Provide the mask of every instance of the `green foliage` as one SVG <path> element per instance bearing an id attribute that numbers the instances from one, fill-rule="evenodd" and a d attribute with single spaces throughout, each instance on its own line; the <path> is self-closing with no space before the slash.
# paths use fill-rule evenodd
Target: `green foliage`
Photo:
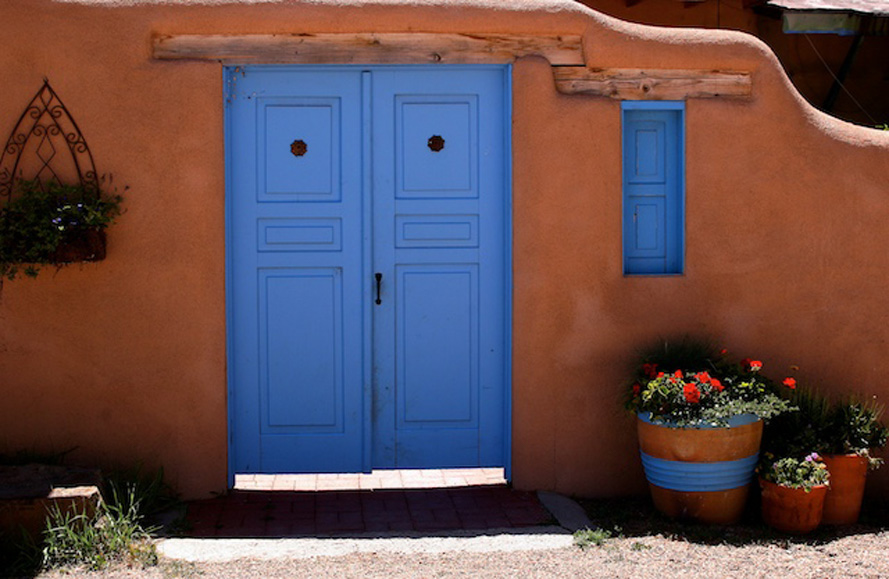
<path id="1" fill-rule="evenodd" d="M 141 524 L 140 502 L 131 486 L 125 492 L 125 497 L 114 493 L 109 502 L 101 502 L 93 516 L 74 510 L 61 510 L 56 506 L 50 513 L 44 533 L 43 568 L 53 568 L 67 566 L 83 566 L 94 570 L 101 569 L 113 562 L 123 562 L 144 566 L 157 564 L 157 555 L 149 534 L 156 529 L 144 529 Z"/>
<path id="2" fill-rule="evenodd" d="M 855 453 L 864 454 L 870 449 L 880 448 L 885 446 L 889 432 L 886 427 L 880 420 L 883 411 L 882 407 L 874 403 L 863 403 L 853 398 L 834 405 L 829 414 L 826 429 L 824 453 L 839 454 Z"/>
<path id="3" fill-rule="evenodd" d="M 675 342 L 664 341 L 644 354 L 631 387 L 626 405 L 632 412 L 650 412 L 652 420 L 679 426 L 726 426 L 731 417 L 741 414 L 755 414 L 764 421 L 792 409 L 790 403 L 780 397 L 772 383 L 758 373 L 762 367 L 762 362 L 746 359 L 734 364 L 725 358 L 725 351 L 719 352 L 707 341 L 685 337 Z"/>
<path id="4" fill-rule="evenodd" d="M 881 459 L 870 457 L 869 450 L 880 448 L 886 444 L 889 431 L 881 421 L 882 407 L 872 402 L 866 403 L 852 397 L 837 403 L 831 403 L 824 395 L 804 389 L 799 389 L 792 394 L 791 401 L 799 410 L 782 415 L 765 426 L 762 449 L 776 456 L 788 456 L 801 457 L 812 452 L 823 454 L 857 454 L 869 457 L 870 467 L 875 468 L 881 464 Z"/>
<path id="5" fill-rule="evenodd" d="M 614 532 L 604 528 L 598 528 L 592 529 L 587 528 L 576 531 L 573 535 L 574 544 L 582 549 L 592 546 L 602 547 L 606 542 L 614 537 L 616 532 L 619 537 L 620 529 L 616 527 Z"/>
<path id="6" fill-rule="evenodd" d="M 787 457 L 776 459 L 771 455 L 766 454 L 760 469 L 760 475 L 766 480 L 785 487 L 804 490 L 809 493 L 814 486 L 829 484 L 829 475 L 827 467 L 816 453 L 812 453 L 803 458 Z"/>
<path id="7" fill-rule="evenodd" d="M 128 500 L 138 498 L 138 512 L 147 517 L 168 509 L 180 503 L 176 493 L 165 480 L 163 467 L 151 472 L 145 472 L 141 466 L 111 471 L 106 477 L 103 492 L 103 496 L 109 497 L 110 503 L 123 510 L 130 510 L 133 506 Z"/>
<path id="8" fill-rule="evenodd" d="M 22 180 L 18 182 L 12 197 L 7 204 L 0 209 L 0 278 L 14 279 L 20 272 L 32 277 L 36 276 L 41 265 L 51 265 L 62 266 L 53 257 L 61 243 L 83 231 L 105 229 L 121 212 L 122 197 L 116 194 L 110 195 L 102 193 L 98 187 L 88 187 L 77 185 L 65 185 L 52 180 L 46 183 Z"/>

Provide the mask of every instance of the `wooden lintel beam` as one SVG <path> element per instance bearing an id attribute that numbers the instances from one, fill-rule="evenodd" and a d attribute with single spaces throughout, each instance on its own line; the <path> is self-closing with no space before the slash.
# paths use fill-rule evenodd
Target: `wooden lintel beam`
<path id="1" fill-rule="evenodd" d="M 365 64 L 476 63 L 506 63 L 526 55 L 539 55 L 547 58 L 552 65 L 584 65 L 580 35 L 447 34 L 429 33 L 326 33 L 319 34 L 225 35 L 164 35 L 153 38 L 153 55 L 155 59 L 174 60 L 211 60 L 230 64 L 284 63 L 315 64 L 323 63 L 338 64 L 352 63 Z"/>
<path id="2" fill-rule="evenodd" d="M 567 94 L 582 94 L 608 97 L 621 100 L 683 100 L 691 98 L 715 98 L 719 97 L 748 98 L 752 95 L 752 83 L 750 73 L 744 72 L 662 69 L 588 69 L 583 66 L 553 67 L 557 90 Z"/>

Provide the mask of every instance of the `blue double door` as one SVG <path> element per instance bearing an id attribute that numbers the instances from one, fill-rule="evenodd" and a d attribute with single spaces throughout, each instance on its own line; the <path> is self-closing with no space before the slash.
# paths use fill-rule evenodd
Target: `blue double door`
<path id="1" fill-rule="evenodd" d="M 251 67 L 226 70 L 229 183 L 229 415 L 231 472 L 355 472 L 378 468 L 504 466 L 507 459 L 507 259 L 507 69 L 503 67 L 337 67 Z"/>

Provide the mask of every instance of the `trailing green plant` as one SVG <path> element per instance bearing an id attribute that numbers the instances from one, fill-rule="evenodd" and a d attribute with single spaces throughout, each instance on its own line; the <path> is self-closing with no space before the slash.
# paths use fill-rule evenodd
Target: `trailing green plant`
<path id="1" fill-rule="evenodd" d="M 105 229 L 121 212 L 122 195 L 104 193 L 98 186 L 69 185 L 53 180 L 44 183 L 37 181 L 19 180 L 6 206 L 0 207 L 0 279 L 14 279 L 20 273 L 34 278 L 42 265 L 64 266 L 55 256 L 61 244 L 87 231 Z"/>
<path id="2" fill-rule="evenodd" d="M 669 348 L 669 342 L 664 342 L 664 347 L 644 357 L 629 391 L 626 407 L 633 412 L 649 414 L 652 421 L 681 427 L 698 426 L 727 426 L 731 417 L 743 414 L 754 414 L 765 421 L 791 409 L 792 405 L 780 396 L 774 383 L 759 374 L 763 364 L 757 360 L 744 359 L 739 363 L 733 363 L 725 357 L 725 350 L 718 352 L 705 341 L 683 338 L 677 347 Z M 795 382 L 792 386 L 785 381 L 786 388 L 795 387 Z"/>
<path id="3" fill-rule="evenodd" d="M 51 509 L 44 534 L 42 565 L 46 569 L 67 566 L 83 566 L 94 570 L 101 569 L 113 562 L 123 562 L 145 566 L 157 564 L 157 554 L 151 539 L 151 532 L 157 529 L 143 527 L 138 497 L 132 487 L 125 490 L 126 496 L 117 495 L 115 490 L 109 501 L 101 501 L 95 513 L 91 515 L 75 508 L 62 510 L 57 505 Z"/>
<path id="4" fill-rule="evenodd" d="M 765 480 L 787 488 L 801 489 L 809 493 L 814 486 L 828 485 L 830 476 L 827 467 L 818 454 L 813 452 L 802 458 L 790 457 L 776 458 L 770 454 L 765 454 L 760 467 L 760 476 Z"/>

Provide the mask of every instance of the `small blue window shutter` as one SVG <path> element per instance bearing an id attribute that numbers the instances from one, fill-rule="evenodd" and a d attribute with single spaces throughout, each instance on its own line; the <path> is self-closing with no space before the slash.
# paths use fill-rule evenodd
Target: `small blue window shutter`
<path id="1" fill-rule="evenodd" d="M 663 101 L 625 101 L 622 105 L 623 211 L 624 274 L 678 274 L 683 272 L 684 238 L 684 103 Z"/>

